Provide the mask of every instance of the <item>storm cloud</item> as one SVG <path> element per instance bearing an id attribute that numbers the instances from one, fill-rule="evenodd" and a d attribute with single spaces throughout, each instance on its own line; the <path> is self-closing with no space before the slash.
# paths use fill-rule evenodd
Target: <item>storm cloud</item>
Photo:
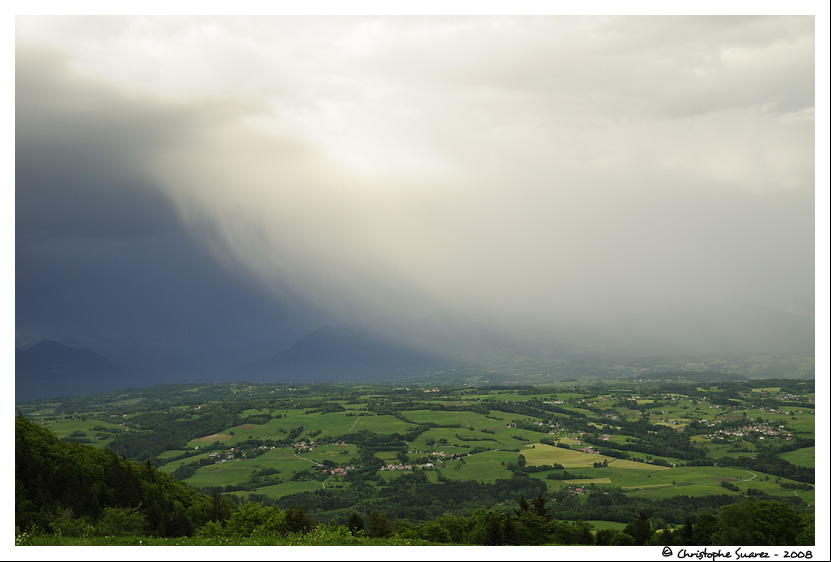
<path id="1" fill-rule="evenodd" d="M 452 355 L 478 339 L 539 345 L 603 345 L 682 353 L 759 351 L 814 352 L 814 23 L 812 17 L 448 17 L 17 17 L 17 160 L 17 337 L 98 339 L 247 341 L 297 333 L 323 322 L 354 325 Z"/>

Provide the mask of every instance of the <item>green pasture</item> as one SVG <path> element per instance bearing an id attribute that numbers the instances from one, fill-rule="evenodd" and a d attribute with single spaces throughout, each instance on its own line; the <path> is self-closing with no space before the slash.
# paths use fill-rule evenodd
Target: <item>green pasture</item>
<path id="1" fill-rule="evenodd" d="M 740 491 L 745 491 L 751 487 L 761 489 L 767 492 L 775 489 L 770 480 L 766 482 L 761 480 L 765 474 L 731 467 L 702 467 L 680 467 L 658 472 L 651 473 L 648 484 L 644 480 L 636 481 L 632 480 L 621 486 L 631 494 L 656 499 L 661 499 L 678 495 L 698 496 L 727 494 L 736 495 L 741 492 L 732 492 L 721 486 L 721 482 L 726 480 L 739 487 Z"/>
<path id="2" fill-rule="evenodd" d="M 516 462 L 518 457 L 517 453 L 508 451 L 488 451 L 463 457 L 464 461 L 456 461 L 448 462 L 445 468 L 440 470 L 443 476 L 455 480 L 474 480 L 491 483 L 499 479 L 510 478 L 512 474 L 505 466 L 510 462 Z"/>
<path id="3" fill-rule="evenodd" d="M 562 404 L 564 405 L 559 405 L 559 407 L 571 412 L 582 414 L 590 418 L 596 417 L 594 416 L 598 415 L 590 410 L 576 406 L 566 404 Z M 554 417 L 564 414 L 553 414 Z"/>
<path id="4" fill-rule="evenodd" d="M 287 437 L 288 432 L 299 426 L 304 426 L 304 432 L 297 437 L 297 441 L 308 440 L 307 433 L 313 430 L 321 430 L 321 436 L 337 437 L 346 433 L 367 430 L 378 434 L 405 433 L 415 427 L 390 415 L 349 416 L 346 412 L 304 414 L 301 410 L 289 411 L 288 417 L 273 419 L 262 425 L 246 424 L 229 428 L 217 434 L 200 437 L 189 442 L 187 446 L 195 446 L 219 440 L 226 446 L 233 446 L 239 442 L 252 438 L 280 440 Z"/>
<path id="5" fill-rule="evenodd" d="M 670 470 L 670 467 L 659 466 L 627 459 L 618 459 L 614 458 L 609 460 L 607 469 L 609 467 L 619 469 L 636 470 L 645 471 L 661 471 Z"/>
<path id="6" fill-rule="evenodd" d="M 402 412 L 404 417 L 418 424 L 431 423 L 442 425 L 451 425 L 460 424 L 461 427 L 455 429 L 463 429 L 472 428 L 476 430 L 488 429 L 493 430 L 505 429 L 508 421 L 518 418 L 517 414 L 493 411 L 489 415 L 501 419 L 491 419 L 480 413 L 469 411 L 414 410 Z"/>
<path id="7" fill-rule="evenodd" d="M 288 448 L 282 448 L 267 451 L 263 454 L 252 459 L 232 460 L 227 462 L 208 465 L 198 469 L 194 475 L 184 481 L 189 484 L 198 487 L 204 487 L 225 486 L 242 482 L 249 479 L 254 470 L 259 470 L 265 468 L 274 468 L 280 471 L 279 477 L 288 481 L 294 473 L 312 467 L 314 463 L 294 455 L 293 450 Z"/>
<path id="8" fill-rule="evenodd" d="M 276 499 L 288 495 L 303 492 L 314 491 L 323 489 L 323 482 L 319 481 L 286 481 L 281 483 L 262 487 L 256 489 L 255 493 L 262 494 L 268 497 Z"/>
<path id="9" fill-rule="evenodd" d="M 268 408 L 257 408 L 253 409 L 247 409 L 240 412 L 241 417 L 245 418 L 246 417 L 256 415 L 271 414 L 272 409 Z"/>
<path id="10" fill-rule="evenodd" d="M 167 459 L 173 457 L 183 454 L 191 450 L 173 449 L 175 450 L 170 450 L 159 453 L 156 457 L 161 460 Z"/>
<path id="11" fill-rule="evenodd" d="M 547 395 L 535 394 L 527 394 L 511 391 L 498 391 L 491 394 L 488 398 L 492 400 L 501 400 L 511 402 L 544 399 L 548 399 Z M 581 394 L 576 396 L 582 396 Z"/>
<path id="12" fill-rule="evenodd" d="M 197 487 L 223 487 L 228 485 L 235 484 L 248 480 L 254 470 L 261 467 L 252 461 L 240 460 L 233 460 L 224 463 L 214 464 L 199 468 L 193 476 L 184 480 L 187 484 Z"/>
<path id="13" fill-rule="evenodd" d="M 780 457 L 790 463 L 798 466 L 807 467 L 815 467 L 816 457 L 815 447 L 807 447 L 778 454 Z"/>
<path id="14" fill-rule="evenodd" d="M 158 468 L 161 472 L 171 473 L 184 464 L 198 461 L 209 456 L 209 451 L 195 456 L 189 457 L 188 458 L 176 461 L 167 462 L 159 467 Z M 181 451 L 168 451 L 161 454 L 163 455 L 167 453 L 173 453 L 169 456 L 173 456 L 176 454 L 181 454 Z M 160 454 L 158 458 L 162 459 Z"/>
<path id="15" fill-rule="evenodd" d="M 342 417 L 344 421 L 349 423 L 347 431 L 352 432 L 356 432 L 362 430 L 367 430 L 379 434 L 389 434 L 396 433 L 403 434 L 417 427 L 412 424 L 404 422 L 394 416 L 386 415 L 360 416 L 347 417 L 344 413 L 335 413 L 333 414 L 323 414 L 319 417 L 337 416 Z M 320 429 L 325 433 L 327 429 L 319 425 L 314 427 Z M 335 431 L 331 436 L 336 436 L 342 433 Z M 340 428 L 341 421 L 333 421 L 330 423 L 337 423 Z"/>
<path id="16" fill-rule="evenodd" d="M 350 444 L 343 445 L 330 444 L 323 446 L 316 446 L 310 451 L 300 453 L 300 456 L 320 463 L 324 460 L 329 460 L 339 465 L 346 463 L 350 459 L 356 456 L 360 456 L 359 448 L 355 444 L 349 445 Z M 377 456 L 381 457 L 381 453 L 376 453 Z M 393 456 L 397 453 L 392 452 Z"/>
<path id="17" fill-rule="evenodd" d="M 498 441 L 484 440 L 489 438 L 497 439 L 496 435 L 468 431 L 462 428 L 432 428 L 421 434 L 407 446 L 410 451 L 418 451 L 424 453 L 435 451 L 456 452 L 460 453 L 466 452 L 473 447 L 499 448 L 504 446 Z M 476 441 L 464 441 L 457 438 L 456 434 L 472 439 L 476 437 Z M 427 442 L 437 441 L 436 445 L 428 446 Z M 442 439 L 446 439 L 446 444 L 437 443 Z M 518 441 L 510 440 L 513 448 Z"/>
<path id="18" fill-rule="evenodd" d="M 656 501 L 681 495 L 685 495 L 693 497 L 716 495 L 725 495 L 738 496 L 738 492 L 732 492 L 718 485 L 708 484 L 702 484 L 690 485 L 683 488 L 666 484 L 650 487 L 639 487 L 629 490 L 625 490 L 628 495 L 645 498 Z"/>
<path id="19" fill-rule="evenodd" d="M 676 474 L 676 485 L 663 481 L 663 487 L 641 487 L 627 492 L 632 495 L 641 496 L 656 500 L 680 495 L 695 496 L 722 495 L 737 496 L 742 493 L 747 494 L 749 490 L 758 490 L 777 499 L 782 499 L 792 496 L 797 496 L 810 505 L 815 505 L 815 490 L 792 490 L 781 487 L 772 475 L 756 472 L 745 471 L 744 476 L 741 480 L 729 480 L 740 490 L 737 492 L 731 491 L 721 486 L 721 480 L 712 478 L 713 475 L 702 475 L 696 478 L 689 478 Z M 661 481 L 664 475 L 655 475 L 652 480 Z M 756 478 L 751 478 L 752 474 L 756 474 Z M 766 475 L 769 480 L 764 480 Z"/>
<path id="20" fill-rule="evenodd" d="M 566 483 L 569 484 L 581 486 L 587 486 L 591 484 L 612 484 L 611 478 L 595 478 L 583 479 L 565 480 Z"/>
<path id="21" fill-rule="evenodd" d="M 398 459 L 396 451 L 376 451 L 373 455 L 381 459 L 386 463 L 391 463 L 396 464 L 401 461 Z"/>
<path id="22" fill-rule="evenodd" d="M 615 521 L 593 520 L 588 520 L 587 523 L 596 531 L 610 529 L 622 531 L 626 527 L 626 523 L 617 522 Z"/>
<path id="23" fill-rule="evenodd" d="M 813 411 L 806 412 L 803 410 L 794 409 L 794 420 L 789 414 L 777 414 L 769 413 L 761 415 L 771 423 L 777 425 L 784 425 L 795 433 L 799 434 L 803 437 L 814 437 L 815 431 L 815 416 Z M 750 412 L 747 413 L 750 417 Z"/>
<path id="24" fill-rule="evenodd" d="M 674 495 L 704 495 L 728 493 L 721 485 L 721 480 L 726 479 L 742 487 L 744 479 L 749 479 L 750 484 L 744 487 L 755 487 L 773 489 L 779 485 L 771 481 L 762 483 L 759 475 L 752 479 L 753 473 L 741 469 L 714 467 L 693 467 L 671 468 L 659 467 L 617 459 L 601 468 L 590 467 L 575 467 L 567 468 L 568 472 L 584 477 L 565 481 L 546 479 L 549 471 L 530 474 L 532 476 L 546 481 L 551 489 L 563 486 L 563 482 L 570 484 L 597 485 L 609 485 L 622 488 L 631 493 L 647 492 L 652 495 L 667 497 Z M 671 489 L 671 492 L 658 492 L 659 489 Z"/>
<path id="25" fill-rule="evenodd" d="M 702 438 L 702 442 L 705 444 L 707 451 L 707 457 L 715 459 L 722 457 L 730 457 L 735 458 L 741 456 L 755 456 L 756 449 L 756 445 L 747 441 L 742 440 L 739 444 L 739 448 L 745 448 L 749 451 L 742 451 L 736 450 L 732 444 L 721 444 L 707 440 Z"/>
<path id="26" fill-rule="evenodd" d="M 35 421 L 40 421 L 40 419 L 54 415 L 55 408 L 60 404 L 58 403 L 49 403 L 27 404 L 16 404 L 16 410 L 22 413 L 27 417 Z"/>
<path id="27" fill-rule="evenodd" d="M 554 391 L 550 397 L 545 400 L 553 401 L 557 400 L 567 402 L 578 399 L 586 397 L 585 393 L 566 392 L 562 392 Z"/>
<path id="28" fill-rule="evenodd" d="M 125 427 L 111 422 L 87 417 L 84 419 L 80 418 L 72 419 L 44 420 L 34 419 L 37 423 L 53 432 L 60 438 L 68 437 L 74 432 L 79 431 L 85 433 L 84 438 L 91 440 L 88 444 L 102 448 L 109 444 L 118 433 L 102 433 L 93 430 L 93 427 L 105 427 L 115 432 L 120 432 L 128 431 Z M 103 439 L 96 439 L 100 435 L 107 437 Z"/>
<path id="29" fill-rule="evenodd" d="M 521 452 L 525 456 L 527 464 L 534 466 L 547 464 L 550 465 L 557 463 L 566 468 L 583 467 L 591 467 L 594 462 L 603 462 L 604 459 L 611 462 L 614 458 L 595 454 L 586 453 L 570 449 L 562 448 L 540 443 L 536 443 L 533 448 L 527 444 L 521 448 Z"/>
<path id="30" fill-rule="evenodd" d="M 661 467 L 657 465 L 651 465 L 648 461 L 657 459 L 661 459 L 669 463 L 670 465 L 678 463 L 678 459 L 672 457 L 668 457 L 650 454 L 637 451 L 627 451 L 627 455 L 629 456 L 630 460 L 650 467 L 654 469 L 659 468 L 668 468 L 666 467 Z"/>

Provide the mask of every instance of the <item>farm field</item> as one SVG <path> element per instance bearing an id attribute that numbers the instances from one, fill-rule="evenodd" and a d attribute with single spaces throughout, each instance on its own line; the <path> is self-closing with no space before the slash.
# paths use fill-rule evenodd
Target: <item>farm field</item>
<path id="1" fill-rule="evenodd" d="M 813 397 L 813 381 L 777 381 L 773 384 L 734 383 L 722 384 L 641 383 L 638 389 L 624 382 L 594 383 L 589 387 L 565 383 L 540 389 L 471 387 L 389 387 L 381 385 L 265 385 L 241 384 L 156 387 L 136 398 L 121 393 L 110 400 L 98 396 L 86 411 L 82 399 L 18 404 L 20 411 L 65 440 L 112 448 L 117 454 L 148 463 L 207 494 L 214 490 L 236 502 L 301 503 L 316 517 L 347 517 L 349 505 L 378 506 L 405 517 L 439 516 L 448 510 L 513 509 L 519 496 L 545 495 L 567 518 L 591 520 L 595 529 L 619 528 L 619 522 L 602 520 L 604 495 L 614 494 L 615 504 L 633 510 L 687 496 L 703 511 L 714 501 L 775 498 L 809 511 L 814 504 L 813 470 L 815 462 L 813 409 L 805 407 Z M 685 510 L 666 507 L 678 516 L 665 523 L 683 525 Z M 455 486 L 465 494 L 451 501 Z M 789 398 L 778 402 L 770 396 L 780 394 Z"/>
<path id="2" fill-rule="evenodd" d="M 780 453 L 780 457 L 794 465 L 806 467 L 815 467 L 816 451 L 815 447 L 807 447 L 791 451 Z"/>

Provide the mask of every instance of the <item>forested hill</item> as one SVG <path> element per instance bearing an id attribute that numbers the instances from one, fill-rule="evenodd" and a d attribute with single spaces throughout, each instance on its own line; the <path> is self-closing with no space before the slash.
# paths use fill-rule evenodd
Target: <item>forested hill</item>
<path id="1" fill-rule="evenodd" d="M 126 460 L 108 449 L 99 449 L 87 445 L 62 442 L 51 432 L 18 415 L 15 421 L 15 525 L 21 528 L 39 528 L 46 532 L 77 534 L 84 527 L 95 528 L 111 534 L 155 535 L 160 537 L 189 535 L 207 521 L 226 519 L 231 508 L 226 500 L 201 494 L 150 465 Z"/>

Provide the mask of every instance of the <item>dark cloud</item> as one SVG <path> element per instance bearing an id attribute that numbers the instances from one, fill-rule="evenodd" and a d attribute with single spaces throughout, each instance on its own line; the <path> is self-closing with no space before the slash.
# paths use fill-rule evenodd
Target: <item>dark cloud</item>
<path id="1" fill-rule="evenodd" d="M 190 374 L 195 366 L 219 372 L 253 354 L 271 354 L 314 325 L 315 320 L 297 319 L 297 313 L 267 297 L 247 280 L 221 266 L 183 226 L 173 201 L 161 192 L 146 168 L 149 155 L 170 147 L 195 121 L 185 109 L 128 99 L 112 88 L 70 78 L 65 62 L 55 54 L 18 47 L 15 216 L 16 326 L 18 341 L 29 342 L 47 338 L 96 349 L 119 360 L 148 368 L 173 359 Z"/>
<path id="2" fill-rule="evenodd" d="M 114 349 L 126 340 L 148 347 L 219 351 L 292 334 L 330 322 L 348 323 L 444 351 L 458 352 L 480 341 L 553 345 L 607 345 L 654 351 L 811 351 L 813 347 L 813 35 L 811 18 L 144 18 L 85 21 L 25 20 L 17 47 L 17 337 L 108 341 Z"/>

